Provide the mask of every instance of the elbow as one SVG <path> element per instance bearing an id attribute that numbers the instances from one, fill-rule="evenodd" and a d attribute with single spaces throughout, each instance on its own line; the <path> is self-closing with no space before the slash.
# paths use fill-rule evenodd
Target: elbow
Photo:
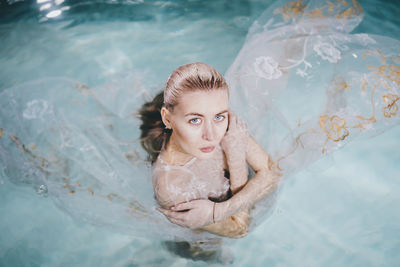
<path id="1" fill-rule="evenodd" d="M 241 225 L 243 226 L 238 226 L 238 228 L 233 232 L 228 235 L 225 236 L 227 237 L 237 239 L 245 237 L 249 232 L 249 226 L 247 225 Z"/>
<path id="2" fill-rule="evenodd" d="M 264 185 L 265 188 L 264 189 L 269 191 L 271 192 L 277 189 L 278 186 L 280 182 L 280 178 L 283 176 L 280 174 L 271 172 L 267 172 L 265 176 L 266 183 Z"/>
<path id="3" fill-rule="evenodd" d="M 235 236 L 231 237 L 237 239 L 245 237 L 249 232 L 249 226 L 245 226 L 247 227 L 243 228 L 239 231 L 238 232 Z"/>
<path id="4" fill-rule="evenodd" d="M 270 190 L 273 190 L 277 188 L 282 177 L 283 176 L 281 171 L 277 164 L 269 159 L 268 158 L 268 162 L 260 169 L 260 172 L 267 182 L 265 186 L 270 188 Z"/>
<path id="5" fill-rule="evenodd" d="M 236 215 L 232 216 L 231 215 L 231 219 L 234 223 L 235 226 L 236 224 L 236 229 L 235 234 L 230 237 L 235 238 L 242 238 L 246 236 L 249 232 L 250 216 L 248 212 L 249 211 L 243 211 Z"/>
<path id="6" fill-rule="evenodd" d="M 259 177 L 256 182 L 257 182 L 258 186 L 258 196 L 256 197 L 257 201 L 276 190 L 278 187 L 280 180 L 281 175 L 279 175 L 268 170 L 264 169 L 256 173 Z"/>

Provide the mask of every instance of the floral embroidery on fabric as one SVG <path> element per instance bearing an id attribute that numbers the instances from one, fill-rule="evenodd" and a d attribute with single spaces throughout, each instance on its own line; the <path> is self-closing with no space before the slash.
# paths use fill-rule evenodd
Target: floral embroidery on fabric
<path id="1" fill-rule="evenodd" d="M 329 43 L 321 42 L 316 43 L 313 48 L 314 50 L 322 59 L 327 60 L 332 63 L 337 63 L 341 58 L 340 51 Z"/>
<path id="2" fill-rule="evenodd" d="M 42 117 L 49 109 L 49 107 L 48 102 L 42 99 L 34 99 L 26 104 L 27 106 L 25 110 L 23 112 L 23 116 L 24 118 L 29 120 L 31 119 L 35 119 L 42 118 Z"/>
<path id="3" fill-rule="evenodd" d="M 399 99 L 399 96 L 397 95 L 392 94 L 388 94 L 383 96 L 383 99 L 386 105 L 383 109 L 384 115 L 385 117 L 390 118 L 397 115 L 398 109 L 398 105 L 397 107 L 396 103 Z"/>
<path id="4" fill-rule="evenodd" d="M 260 77 L 267 79 L 267 80 L 278 79 L 282 74 L 281 70 L 279 69 L 278 62 L 276 62 L 273 58 L 269 57 L 257 57 L 254 63 L 254 67 L 256 74 Z"/>
<path id="5" fill-rule="evenodd" d="M 324 133 L 325 133 L 328 138 L 336 142 L 343 140 L 349 135 L 349 131 L 346 128 L 346 120 L 335 115 L 330 117 L 328 115 L 325 115 L 321 116 L 319 121 L 320 127 Z"/>
<path id="6" fill-rule="evenodd" d="M 291 1 L 293 2 L 289 2 L 284 5 L 281 10 L 277 10 L 276 12 L 280 12 L 285 21 L 289 21 L 292 18 L 296 18 L 302 15 L 303 15 L 306 5 L 301 2 L 303 1 Z"/>

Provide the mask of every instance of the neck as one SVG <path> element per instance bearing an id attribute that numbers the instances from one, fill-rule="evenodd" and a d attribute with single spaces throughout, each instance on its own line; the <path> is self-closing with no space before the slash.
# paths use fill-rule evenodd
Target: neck
<path id="1" fill-rule="evenodd" d="M 174 133 L 173 131 L 172 133 L 166 148 L 165 159 L 167 162 L 173 165 L 183 165 L 190 161 L 194 156 L 185 152 L 181 147 L 176 140 Z"/>

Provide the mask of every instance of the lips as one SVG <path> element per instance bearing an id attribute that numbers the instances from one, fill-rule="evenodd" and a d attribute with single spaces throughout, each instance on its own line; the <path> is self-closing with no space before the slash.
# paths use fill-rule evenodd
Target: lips
<path id="1" fill-rule="evenodd" d="M 215 148 L 214 146 L 209 146 L 211 147 L 204 147 L 200 149 L 201 151 L 205 153 L 209 153 L 213 151 Z"/>

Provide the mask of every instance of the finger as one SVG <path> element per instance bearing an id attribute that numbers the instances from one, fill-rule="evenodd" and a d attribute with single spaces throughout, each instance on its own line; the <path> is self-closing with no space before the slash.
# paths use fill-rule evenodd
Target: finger
<path id="1" fill-rule="evenodd" d="M 237 118 L 237 124 L 239 129 L 241 129 L 243 125 L 243 121 L 238 117 Z"/>
<path id="2" fill-rule="evenodd" d="M 186 227 L 185 222 L 180 216 L 176 217 L 174 216 L 177 215 L 173 212 L 167 211 L 168 210 L 165 210 L 161 211 L 168 220 L 173 223 L 178 225 Z"/>
<path id="3" fill-rule="evenodd" d="M 181 213 L 183 212 L 177 212 L 161 208 L 159 208 L 157 209 L 167 217 L 169 218 L 182 219 Z"/>
<path id="4" fill-rule="evenodd" d="M 185 203 L 181 203 L 176 205 L 171 208 L 174 211 L 180 211 L 189 210 L 193 208 L 193 203 L 189 202 L 183 202 Z"/>
<path id="5" fill-rule="evenodd" d="M 233 114 L 235 113 L 230 112 L 229 117 L 229 129 L 235 129 L 237 124 L 237 119 L 235 115 Z"/>
<path id="6" fill-rule="evenodd" d="M 172 219 L 183 221 L 184 221 L 187 214 L 187 212 L 171 211 L 167 210 L 162 212 L 167 218 Z"/>
<path id="7" fill-rule="evenodd" d="M 231 118 L 231 112 L 232 111 L 228 110 L 228 121 L 227 132 L 229 130 Z"/>
<path id="8" fill-rule="evenodd" d="M 247 125 L 244 120 L 240 119 L 239 118 L 240 129 L 245 130 L 247 129 Z"/>
<path id="9" fill-rule="evenodd" d="M 240 131 L 245 131 L 247 130 L 247 126 L 246 122 L 242 119 L 238 117 L 238 129 L 242 130 Z"/>

